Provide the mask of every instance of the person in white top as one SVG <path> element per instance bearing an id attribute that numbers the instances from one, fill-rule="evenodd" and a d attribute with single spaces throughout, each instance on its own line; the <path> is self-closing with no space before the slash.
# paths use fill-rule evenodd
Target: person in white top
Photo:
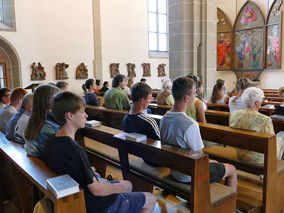
<path id="1" fill-rule="evenodd" d="M 160 128 L 161 142 L 164 144 L 168 144 L 178 146 L 184 149 L 189 149 L 201 153 L 204 146 L 202 140 L 199 129 L 198 123 L 189 117 L 185 113 L 187 108 L 193 104 L 196 95 L 196 91 L 194 82 L 192 79 L 185 77 L 178 77 L 173 82 L 172 92 L 175 102 L 173 108 L 164 115 L 160 123 Z M 218 163 L 217 161 L 209 160 L 209 164 L 210 182 L 219 182 L 225 177 L 225 184 L 232 187 L 236 190 L 237 182 L 237 175 L 236 170 L 234 166 L 229 164 Z M 171 170 L 171 176 L 178 181 L 183 182 L 191 182 L 191 177 L 189 176 L 173 170 Z"/>
<path id="2" fill-rule="evenodd" d="M 223 104 L 228 104 L 229 98 L 229 96 L 225 94 L 227 89 L 227 85 L 225 81 L 221 79 L 218 79 L 216 82 L 215 86 L 214 84 L 212 95 L 210 100 L 212 103 Z"/>
<path id="3" fill-rule="evenodd" d="M 229 100 L 229 106 L 230 112 L 231 112 L 242 109 L 246 108 L 246 106 L 242 101 L 241 97 L 243 93 L 244 90 L 252 86 L 252 85 L 251 81 L 247 78 L 246 77 L 242 77 L 237 81 L 235 89 L 236 93 L 231 96 Z"/>

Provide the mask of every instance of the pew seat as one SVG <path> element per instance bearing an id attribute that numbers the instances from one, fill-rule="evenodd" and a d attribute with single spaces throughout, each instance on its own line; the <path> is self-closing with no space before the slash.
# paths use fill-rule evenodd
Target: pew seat
<path id="1" fill-rule="evenodd" d="M 146 177 L 147 177 L 150 182 L 159 186 L 166 189 L 172 193 L 176 194 L 190 200 L 190 196 L 191 189 L 190 184 L 180 183 L 173 179 L 170 175 L 170 169 L 163 167 L 153 167 L 144 162 L 142 159 L 133 155 L 129 155 L 129 159 L 130 169 L 137 172 Z M 120 164 L 119 154 L 117 149 L 93 140 L 85 140 L 85 147 L 87 151 L 114 162 L 115 165 Z M 210 189 L 210 199 L 212 204 L 227 197 L 232 195 L 234 192 L 232 188 L 218 183 L 212 183 Z"/>

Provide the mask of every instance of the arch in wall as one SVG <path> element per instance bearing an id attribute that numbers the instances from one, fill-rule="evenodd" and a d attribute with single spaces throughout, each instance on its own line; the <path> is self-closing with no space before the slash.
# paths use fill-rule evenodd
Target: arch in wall
<path id="1" fill-rule="evenodd" d="M 10 84 L 11 88 L 20 87 L 22 86 L 22 77 L 21 72 L 20 59 L 17 52 L 13 46 L 4 38 L 1 35 L 0 37 L 0 48 L 5 52 L 8 57 L 9 66 L 8 71 L 10 74 Z"/>
<path id="2" fill-rule="evenodd" d="M 233 60 L 233 69 L 237 77 L 238 78 L 243 77 L 247 77 L 254 81 L 259 81 L 259 77 L 261 73 L 264 69 L 264 64 L 265 34 L 264 25 L 265 27 L 264 19 L 260 9 L 254 2 L 248 0 L 243 6 L 239 12 L 236 19 L 234 26 L 234 37 Z"/>

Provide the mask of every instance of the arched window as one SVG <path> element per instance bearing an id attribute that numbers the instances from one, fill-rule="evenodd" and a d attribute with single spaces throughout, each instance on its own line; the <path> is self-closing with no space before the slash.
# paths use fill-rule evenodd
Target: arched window
<path id="1" fill-rule="evenodd" d="M 168 57 L 168 12 L 167 1 L 169 0 L 148 0 L 148 38 L 149 56 L 158 57 Z"/>
<path id="2" fill-rule="evenodd" d="M 12 0 L 4 0 L 6 1 L 0 0 L 0 30 L 13 31 L 15 31 L 16 30 L 15 23 L 14 1 Z"/>

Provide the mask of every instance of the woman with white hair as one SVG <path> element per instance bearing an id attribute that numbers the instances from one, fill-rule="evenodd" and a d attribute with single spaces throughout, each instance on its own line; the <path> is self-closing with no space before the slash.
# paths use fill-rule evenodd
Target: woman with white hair
<path id="1" fill-rule="evenodd" d="M 164 81 L 163 79 L 161 91 L 157 96 L 157 104 L 163 105 L 167 105 L 172 106 L 174 105 L 174 101 L 173 97 L 171 93 L 172 86 L 172 82 L 171 79 L 165 79 Z"/>
<path id="2" fill-rule="evenodd" d="M 262 101 L 264 97 L 264 92 L 260 89 L 255 87 L 251 87 L 243 91 L 241 98 L 242 102 L 246 108 L 239 110 L 234 111 L 230 113 L 230 117 L 229 122 L 230 127 L 258 132 L 265 133 L 275 134 L 274 131 L 273 124 L 271 118 L 265 115 L 258 112 L 259 108 L 261 108 Z M 241 149 L 237 149 L 238 158 L 245 161 L 249 162 L 260 163 L 264 163 L 264 155 L 260 153 L 250 151 Z M 283 151 L 280 155 L 280 147 L 283 142 L 281 138 L 277 139 L 277 150 L 279 154 L 277 159 L 281 159 Z"/>

